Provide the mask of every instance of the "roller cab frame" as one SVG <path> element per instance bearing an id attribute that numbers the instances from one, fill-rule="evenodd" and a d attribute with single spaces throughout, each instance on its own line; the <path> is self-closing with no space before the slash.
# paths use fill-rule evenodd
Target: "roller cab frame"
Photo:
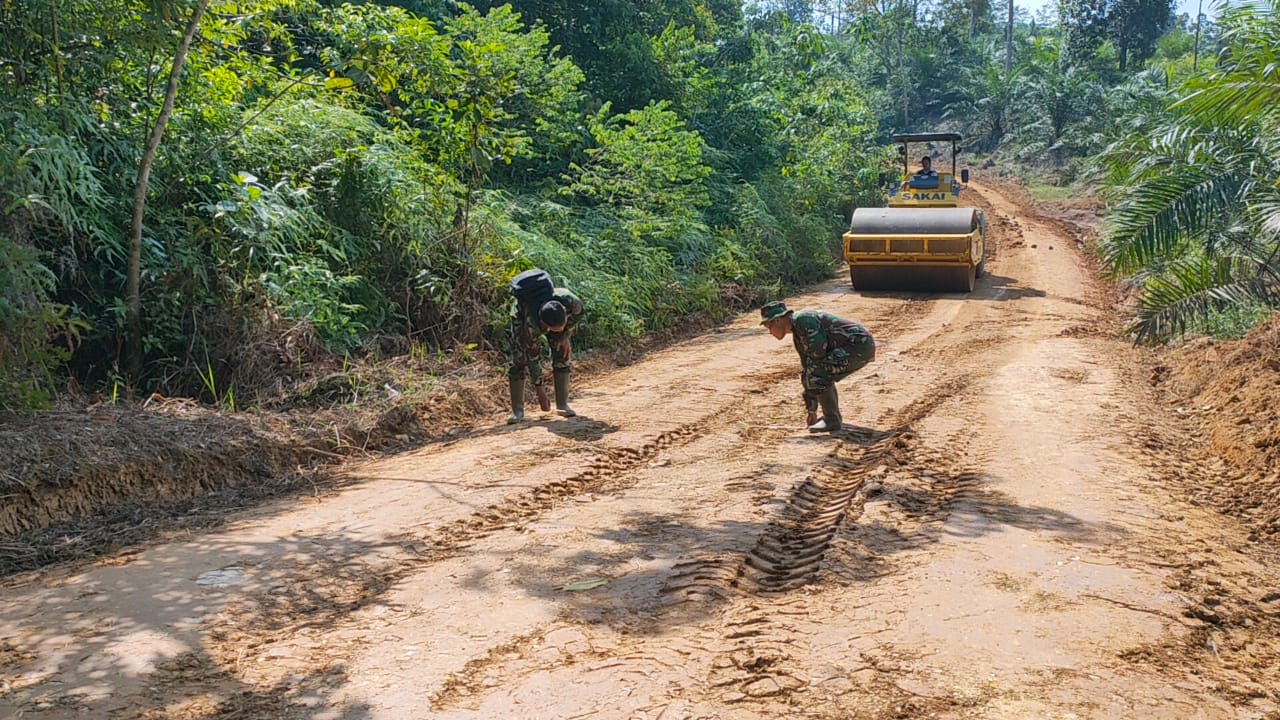
<path id="1" fill-rule="evenodd" d="M 957 144 L 962 138 L 958 133 L 913 133 L 892 136 L 900 146 L 903 175 L 886 187 L 886 207 L 856 209 L 843 239 L 844 257 L 850 268 L 851 283 L 856 290 L 916 290 L 950 292 L 970 292 L 984 271 L 985 217 L 980 209 L 959 207 L 959 195 L 964 183 L 968 183 L 968 170 L 956 173 Z M 937 154 L 936 145 L 950 143 L 951 169 L 935 169 L 938 178 L 918 179 L 909 168 L 912 143 L 927 143 L 930 156 Z"/>

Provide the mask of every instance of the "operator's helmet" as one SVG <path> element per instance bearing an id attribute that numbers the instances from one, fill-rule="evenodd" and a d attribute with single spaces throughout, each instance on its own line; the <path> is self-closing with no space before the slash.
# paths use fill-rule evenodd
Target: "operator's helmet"
<path id="1" fill-rule="evenodd" d="M 539 319 L 542 324 L 547 327 L 557 327 L 562 325 L 566 322 L 567 316 L 567 312 L 564 306 L 558 301 L 552 300 L 544 303 L 539 310 Z"/>

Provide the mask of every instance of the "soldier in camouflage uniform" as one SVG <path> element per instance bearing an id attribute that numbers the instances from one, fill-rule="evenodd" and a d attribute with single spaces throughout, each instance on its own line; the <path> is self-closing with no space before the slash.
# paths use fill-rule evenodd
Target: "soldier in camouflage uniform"
<path id="1" fill-rule="evenodd" d="M 518 423 L 524 419 L 524 376 L 526 372 L 532 381 L 540 405 L 544 411 L 550 408 L 547 401 L 541 362 L 543 354 L 540 338 L 546 334 L 552 360 L 556 412 L 566 418 L 577 415 L 568 404 L 571 346 L 570 338 L 574 327 L 584 313 L 583 302 L 567 288 L 555 288 L 551 298 L 536 309 L 523 307 L 520 302 L 512 300 L 510 334 L 511 363 L 508 372 L 513 413 L 507 419 L 508 424 Z"/>
<path id="2" fill-rule="evenodd" d="M 790 333 L 802 364 L 802 384 L 809 432 L 839 431 L 842 422 L 835 383 L 874 360 L 875 344 L 871 334 L 859 324 L 822 311 L 791 311 L 780 300 L 766 304 L 761 310 L 762 322 L 774 337 L 780 340 Z M 821 419 L 816 414 L 820 405 L 823 413 Z"/>

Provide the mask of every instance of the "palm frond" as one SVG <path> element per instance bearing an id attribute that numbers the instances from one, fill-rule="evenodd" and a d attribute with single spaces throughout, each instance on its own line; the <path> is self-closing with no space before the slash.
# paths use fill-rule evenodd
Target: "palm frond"
<path id="1" fill-rule="evenodd" d="M 1192 91 L 1174 105 L 1192 117 L 1206 119 L 1217 124 L 1254 121 L 1260 118 L 1275 118 L 1280 109 L 1280 6 L 1275 0 L 1262 0 L 1223 9 L 1219 22 L 1222 28 L 1221 40 L 1223 44 L 1218 71 L 1192 81 L 1186 89 Z"/>
<path id="2" fill-rule="evenodd" d="M 1173 108 L 1185 110 L 1190 116 L 1218 123 L 1252 121 L 1261 116 L 1274 116 L 1280 109 L 1280 68 L 1272 64 L 1265 69 L 1269 75 L 1261 77 L 1254 75 L 1215 82 L 1209 86 L 1196 90 L 1184 98 L 1174 103 Z"/>
<path id="3" fill-rule="evenodd" d="M 1259 272 L 1259 258 L 1241 255 L 1213 258 L 1198 256 L 1182 258 L 1171 264 L 1163 274 L 1148 279 L 1137 319 L 1128 329 L 1138 342 L 1161 342 L 1184 334 L 1195 322 L 1207 319 L 1214 313 L 1229 309 L 1261 305 L 1274 308 L 1280 307 L 1280 285 Z"/>
<path id="4" fill-rule="evenodd" d="M 1138 182 L 1131 184 L 1131 191 L 1109 216 L 1107 231 L 1100 246 L 1105 260 L 1115 274 L 1131 274 L 1156 259 L 1174 256 L 1188 241 L 1207 236 L 1241 203 L 1253 183 L 1252 176 L 1231 165 L 1199 166 L 1185 165 L 1166 175 L 1157 182 Z"/>

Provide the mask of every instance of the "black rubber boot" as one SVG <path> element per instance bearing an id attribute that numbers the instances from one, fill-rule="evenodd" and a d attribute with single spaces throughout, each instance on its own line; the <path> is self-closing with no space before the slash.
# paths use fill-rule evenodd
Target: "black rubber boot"
<path id="1" fill-rule="evenodd" d="M 568 406 L 569 386 L 569 380 L 570 374 L 568 370 L 562 371 L 557 370 L 553 373 L 556 414 L 566 417 L 573 417 L 577 414 Z"/>
<path id="2" fill-rule="evenodd" d="M 509 382 L 510 390 L 510 398 L 512 411 L 507 420 L 507 424 L 513 424 L 521 422 L 524 418 L 524 396 L 525 378 L 522 376 L 515 378 L 510 378 Z"/>
<path id="3" fill-rule="evenodd" d="M 840 414 L 836 387 L 834 385 L 818 397 L 823 414 L 817 423 L 809 426 L 808 430 L 815 433 L 820 432 L 832 432 L 842 428 L 842 418 Z"/>

